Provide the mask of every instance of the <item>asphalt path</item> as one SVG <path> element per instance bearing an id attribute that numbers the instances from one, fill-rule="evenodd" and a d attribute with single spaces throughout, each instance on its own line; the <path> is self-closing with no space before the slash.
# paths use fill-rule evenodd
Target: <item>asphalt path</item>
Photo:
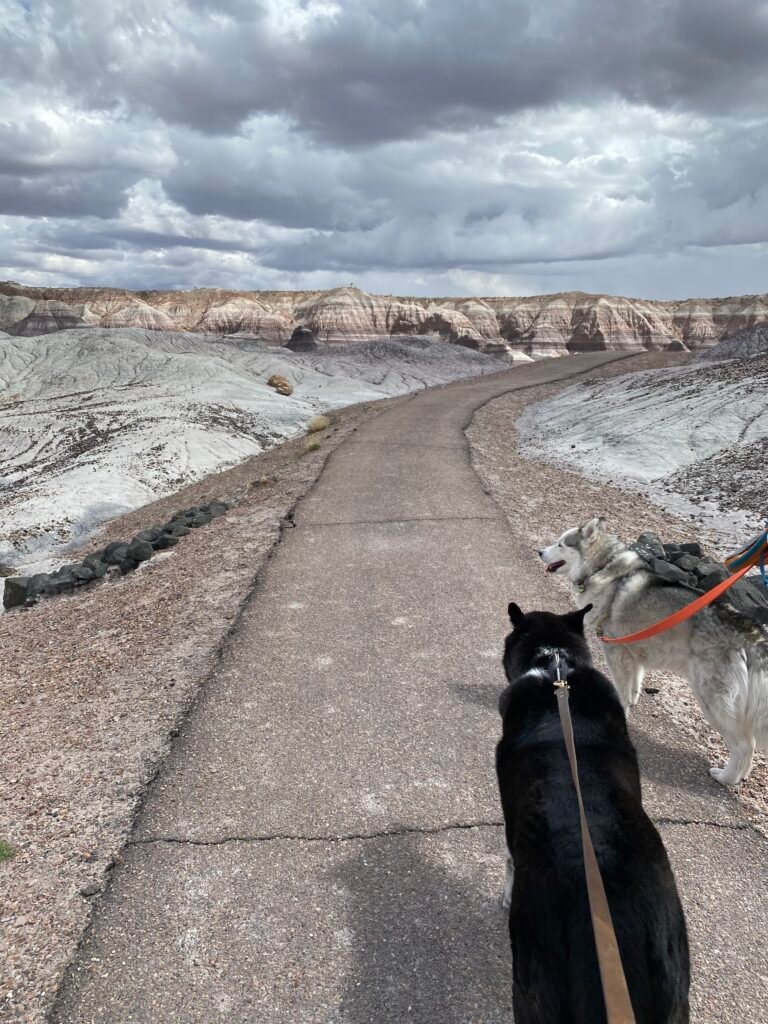
<path id="1" fill-rule="evenodd" d="M 511 957 L 498 899 L 503 879 L 503 836 L 493 766 L 506 610 L 519 574 L 518 538 L 472 469 L 464 430 L 476 409 L 501 393 L 580 374 L 623 356 L 599 353 L 527 365 L 501 375 L 428 390 L 370 420 L 334 452 L 274 553 L 155 783 L 60 994 L 52 1019 L 60 1024 L 195 1024 L 210 1021 L 373 1024 L 402 1020 L 430 1024 L 511 1021 Z M 700 752 L 661 720 L 640 718 L 634 726 L 646 780 L 647 801 L 673 857 L 697 953 L 697 1003 L 702 1021 L 768 1021 L 766 842 L 749 826 L 735 800 L 708 780 Z"/>

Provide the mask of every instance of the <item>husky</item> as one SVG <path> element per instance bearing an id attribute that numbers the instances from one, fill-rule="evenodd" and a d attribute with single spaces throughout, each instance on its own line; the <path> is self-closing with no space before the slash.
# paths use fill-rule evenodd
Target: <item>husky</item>
<path id="1" fill-rule="evenodd" d="M 516 604 L 508 605 L 513 631 L 506 639 L 503 667 L 509 684 L 498 702 L 504 727 L 495 758 L 509 854 L 504 906 L 509 907 L 509 928 L 513 959 L 513 1003 L 515 1024 L 605 1024 L 606 1017 L 586 887 L 577 798 L 570 771 L 553 683 L 558 674 L 554 654 L 559 658 L 560 677 L 567 680 L 582 793 L 592 841 L 602 875 L 637 1024 L 687 1024 L 689 1016 L 690 965 L 686 923 L 669 860 L 659 834 L 642 807 L 639 768 L 621 703 L 612 682 L 593 667 L 583 632 L 583 620 L 591 606 L 560 616 L 545 612 L 523 613 Z"/>
<path id="2" fill-rule="evenodd" d="M 735 787 L 750 774 L 755 748 L 768 749 L 768 630 L 723 601 L 707 607 L 684 622 L 647 640 L 627 645 L 605 645 L 605 655 L 625 712 L 638 702 L 646 669 L 668 670 L 688 680 L 704 717 L 722 738 L 730 753 L 726 765 L 709 769 L 713 778 L 726 787 Z M 538 551 L 549 572 L 565 571 L 574 588 L 577 604 L 593 606 L 588 623 L 606 636 L 618 637 L 636 632 L 663 619 L 692 601 L 697 593 L 687 586 L 667 582 L 652 572 L 643 560 L 617 537 L 607 532 L 604 518 L 595 517 L 584 526 L 567 530 L 553 545 Z"/>

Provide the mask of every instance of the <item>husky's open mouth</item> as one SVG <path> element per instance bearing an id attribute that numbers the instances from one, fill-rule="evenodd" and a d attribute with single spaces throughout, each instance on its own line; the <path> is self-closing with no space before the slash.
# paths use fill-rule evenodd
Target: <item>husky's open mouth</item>
<path id="1" fill-rule="evenodd" d="M 565 565 L 565 560 L 560 560 L 546 566 L 546 572 L 550 573 L 555 572 L 563 566 Z"/>

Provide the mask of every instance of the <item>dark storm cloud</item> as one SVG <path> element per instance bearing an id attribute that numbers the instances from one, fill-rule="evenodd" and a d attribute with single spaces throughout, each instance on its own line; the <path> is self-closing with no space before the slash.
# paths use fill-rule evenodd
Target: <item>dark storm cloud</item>
<path id="1" fill-rule="evenodd" d="M 768 3 L 743 0 L 655 0 L 647 4 L 601 0 L 353 0 L 30 0 L 0 0 L 0 269 L 0 276 L 17 277 L 38 266 L 41 281 L 106 281 L 131 286 L 189 285 L 326 287 L 352 276 L 375 290 L 509 292 L 520 281 L 594 287 L 633 292 L 620 267 L 647 289 L 657 273 L 659 290 L 673 288 L 669 259 L 676 258 L 686 288 L 698 269 L 712 281 L 716 266 L 746 268 L 754 247 L 768 239 L 768 60 Z M 740 247 L 736 264 L 727 247 Z"/>
<path id="2" fill-rule="evenodd" d="M 117 216 L 125 204 L 127 190 L 137 178 L 120 171 L 98 171 L 93 173 L 70 175 L 61 172 L 49 173 L 39 173 L 32 177 L 0 173 L 0 214 L 10 214 L 19 216 L 72 218 L 90 215 L 106 218 Z"/>
<path id="3" fill-rule="evenodd" d="M 564 102 L 590 102 L 610 94 L 658 106 L 714 113 L 764 109 L 766 95 L 768 20 L 766 3 L 744 0 L 667 0 L 651 4 L 595 0 L 562 0 L 543 5 L 510 0 L 348 0 L 336 4 L 275 2 L 258 4 L 188 0 L 156 5 L 140 1 L 60 0 L 51 5 L 32 4 L 30 12 L 7 23 L 0 36 L 0 73 L 61 85 L 93 109 L 144 109 L 168 122 L 216 133 L 232 133 L 249 115 L 279 113 L 326 142 L 348 145 L 415 136 L 428 129 L 466 129 L 521 110 Z"/>

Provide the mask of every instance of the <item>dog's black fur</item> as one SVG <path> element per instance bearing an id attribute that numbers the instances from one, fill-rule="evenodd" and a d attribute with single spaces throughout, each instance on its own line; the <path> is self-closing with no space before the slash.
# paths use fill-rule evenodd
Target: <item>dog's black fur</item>
<path id="1" fill-rule="evenodd" d="M 642 807 L 638 764 L 617 693 L 609 679 L 593 668 L 583 633 L 583 618 L 591 606 L 561 617 L 544 611 L 525 614 L 513 603 L 508 608 L 514 629 L 505 642 L 504 667 L 509 684 L 499 700 L 504 732 L 497 748 L 496 764 L 508 846 L 515 868 L 509 924 L 514 968 L 514 1015 L 516 1024 L 603 1024 L 606 1019 L 585 883 L 578 808 L 557 708 L 552 654 L 541 655 L 543 647 L 561 651 L 567 675 L 581 786 L 590 832 L 609 902 L 637 1024 L 683 1024 L 689 1020 L 689 956 L 686 925 L 674 878 L 661 838 Z M 524 674 L 536 666 L 548 673 L 548 679 Z"/>

